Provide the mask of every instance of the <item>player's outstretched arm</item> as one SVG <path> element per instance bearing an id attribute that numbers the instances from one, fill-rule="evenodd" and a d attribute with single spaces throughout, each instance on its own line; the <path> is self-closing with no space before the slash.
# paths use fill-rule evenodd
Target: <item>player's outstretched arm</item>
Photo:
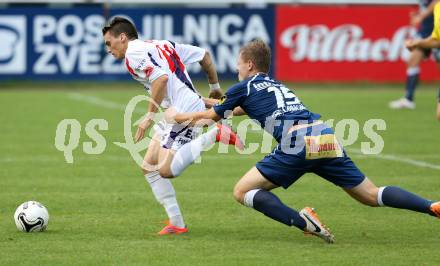
<path id="1" fill-rule="evenodd" d="M 411 51 L 416 48 L 425 49 L 440 48 L 440 40 L 432 38 L 433 37 L 429 37 L 424 39 L 419 40 L 413 39 L 411 40 L 407 40 L 405 43 L 407 49 Z"/>
<path id="2" fill-rule="evenodd" d="M 436 4 L 440 0 L 435 0 L 431 2 L 426 9 L 420 10 L 419 12 L 411 13 L 410 15 L 411 19 L 410 20 L 410 24 L 413 26 L 417 26 L 425 19 L 429 16 L 433 14 L 433 11 Z"/>
<path id="3" fill-rule="evenodd" d="M 147 115 L 143 121 L 139 125 L 135 137 L 135 143 L 143 139 L 146 130 L 152 125 L 154 116 L 163 100 L 165 96 L 166 92 L 166 88 L 168 80 L 168 75 L 162 75 L 153 81 L 151 85 L 151 100 L 147 108 Z"/>
<path id="4" fill-rule="evenodd" d="M 217 114 L 213 108 L 201 112 L 183 113 L 177 113 L 175 109 L 172 107 L 166 110 L 165 115 L 167 122 L 171 123 L 175 123 L 184 124 L 189 126 L 193 126 L 202 125 L 207 126 L 212 124 L 222 119 Z"/>
<path id="5" fill-rule="evenodd" d="M 210 108 L 214 106 L 215 104 L 219 103 L 219 100 L 210 98 L 205 98 L 205 97 L 203 98 L 205 105 L 206 108 Z M 246 112 L 240 107 L 236 107 L 233 111 L 233 116 L 239 116 L 246 115 Z"/>
<path id="6" fill-rule="evenodd" d="M 202 60 L 199 62 L 204 72 L 206 73 L 208 81 L 210 85 L 210 89 L 209 96 L 210 98 L 219 99 L 223 96 L 223 93 L 220 87 L 217 73 L 215 65 L 213 62 L 209 52 L 207 50 Z"/>

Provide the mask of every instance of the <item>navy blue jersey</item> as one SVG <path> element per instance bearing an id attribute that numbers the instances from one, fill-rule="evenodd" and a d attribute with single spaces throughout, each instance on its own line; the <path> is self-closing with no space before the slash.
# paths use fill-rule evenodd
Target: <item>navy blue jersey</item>
<path id="1" fill-rule="evenodd" d="M 418 3 L 419 1 L 419 5 L 420 9 L 426 9 L 430 4 L 433 0 L 419 0 Z"/>
<path id="2" fill-rule="evenodd" d="M 262 128 L 271 134 L 279 143 L 284 135 L 285 137 L 292 125 L 300 123 L 307 123 L 320 118 L 320 115 L 310 112 L 300 101 L 296 95 L 282 84 L 263 73 L 259 73 L 254 76 L 247 79 L 231 87 L 226 93 L 222 101 L 213 107 L 215 112 L 222 117 L 228 116 L 233 109 L 239 106 L 247 113 L 249 117 L 259 122 Z"/>
<path id="3" fill-rule="evenodd" d="M 431 15 L 427 17 L 422 21 L 420 26 L 418 30 L 418 34 L 420 38 L 426 38 L 430 36 L 433 30 L 434 18 L 432 14 Z M 419 4 L 420 10 L 424 10 L 430 5 L 433 0 L 419 0 Z"/>

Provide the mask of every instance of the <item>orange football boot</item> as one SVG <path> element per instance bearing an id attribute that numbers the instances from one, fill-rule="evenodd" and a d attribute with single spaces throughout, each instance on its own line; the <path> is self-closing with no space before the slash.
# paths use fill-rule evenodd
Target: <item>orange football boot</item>
<path id="1" fill-rule="evenodd" d="M 160 231 L 159 230 L 158 235 L 170 235 L 174 234 L 176 235 L 183 234 L 188 232 L 188 229 L 185 227 L 178 227 L 171 224 L 168 219 L 168 221 L 165 221 L 166 226 Z"/>
<path id="2" fill-rule="evenodd" d="M 308 207 L 304 207 L 299 213 L 302 218 L 306 221 L 306 229 L 305 227 L 304 232 L 307 236 L 309 234 L 314 235 L 319 237 L 328 243 L 334 243 L 334 237 L 330 230 L 322 223 L 313 208 Z"/>
<path id="3" fill-rule="evenodd" d="M 216 127 L 217 126 L 219 130 L 216 136 L 216 142 L 220 142 L 227 145 L 236 145 L 234 146 L 241 150 L 245 149 L 244 148 L 244 144 L 243 143 L 235 132 L 228 126 L 221 123 L 217 123 Z"/>
<path id="4" fill-rule="evenodd" d="M 440 201 L 438 202 L 434 202 L 436 203 L 431 204 L 430 209 L 439 219 L 440 217 Z"/>

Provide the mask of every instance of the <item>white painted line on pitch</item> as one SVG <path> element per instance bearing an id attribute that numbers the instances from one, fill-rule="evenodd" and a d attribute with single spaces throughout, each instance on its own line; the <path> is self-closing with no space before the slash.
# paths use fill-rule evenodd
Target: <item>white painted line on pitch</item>
<path id="1" fill-rule="evenodd" d="M 362 160 L 374 158 L 385 160 L 394 161 L 402 163 L 407 163 L 419 167 L 440 170 L 440 165 L 431 164 L 426 162 L 405 158 L 393 155 L 386 155 L 382 154 L 378 155 L 364 155 L 360 149 L 355 149 L 349 148 L 345 150 L 355 154 L 350 157 Z M 0 163 L 12 163 L 35 162 L 45 163 L 56 162 L 64 161 L 64 158 L 60 157 L 53 156 L 27 157 L 19 156 L 21 157 L 6 157 L 0 158 Z M 264 154 L 259 153 L 257 154 L 244 155 L 235 153 L 233 154 L 227 154 L 216 155 L 210 154 L 202 155 L 202 161 L 205 160 L 245 160 L 263 158 Z M 97 157 L 96 156 L 90 157 L 85 156 L 83 157 L 74 159 L 74 164 L 87 162 L 94 161 L 123 161 L 128 162 L 133 160 L 129 156 L 121 155 L 116 156 L 114 155 L 104 155 Z"/>
<path id="2" fill-rule="evenodd" d="M 107 100 L 94 96 L 86 95 L 78 93 L 68 93 L 68 96 L 72 99 L 84 102 L 103 107 L 110 109 L 125 111 L 126 105 L 111 101 Z M 135 108 L 135 112 L 139 114 L 145 114 L 145 111 L 137 110 Z"/>
<path id="3" fill-rule="evenodd" d="M 0 158 L 0 162 L 3 163 L 7 163 L 26 162 L 49 162 L 60 161 L 58 160 L 52 156 L 47 156 L 29 157 L 25 157 L 21 156 L 19 157 L 4 157 Z M 64 160 L 63 156 L 59 158 L 63 159 Z"/>
<path id="4" fill-rule="evenodd" d="M 417 160 L 409 159 L 411 158 L 406 158 L 395 155 L 380 154 L 372 155 L 367 155 L 363 154 L 361 150 L 360 149 L 346 148 L 344 148 L 348 151 L 360 155 L 365 155 L 365 156 L 379 159 L 393 161 L 404 163 L 424 168 L 428 168 L 438 170 L 440 170 L 440 165 L 433 164 L 426 162 Z"/>
<path id="5" fill-rule="evenodd" d="M 64 161 L 64 159 L 61 154 L 61 156 L 50 156 L 28 157 L 19 156 L 9 157 L 4 157 L 0 158 L 0 163 L 20 163 L 24 162 L 28 163 L 30 162 L 47 163 Z M 127 161 L 125 162 L 133 161 L 129 155 L 99 155 L 99 158 L 95 155 L 91 156 L 84 155 L 79 158 L 74 158 L 74 163 L 96 161 Z M 227 154 L 227 156 L 222 156 L 209 154 L 207 155 L 202 155 L 202 159 L 211 160 L 219 160 L 217 159 L 226 160 L 231 160 L 244 159 L 248 160 L 250 158 L 262 158 L 262 154 L 256 154 L 248 155 L 244 156 L 240 154 Z"/>

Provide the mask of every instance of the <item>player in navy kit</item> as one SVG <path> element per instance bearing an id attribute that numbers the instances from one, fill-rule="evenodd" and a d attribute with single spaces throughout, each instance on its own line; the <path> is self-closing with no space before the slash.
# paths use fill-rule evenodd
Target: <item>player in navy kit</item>
<path id="1" fill-rule="evenodd" d="M 273 152 L 260 161 L 241 178 L 234 188 L 234 196 L 237 201 L 246 206 L 254 209 L 277 221 L 290 226 L 294 226 L 307 233 L 315 235 L 333 244 L 334 238 L 330 231 L 323 225 L 312 208 L 306 207 L 299 212 L 285 205 L 281 201 L 271 190 L 280 186 L 286 189 L 304 174 L 309 172 L 314 173 L 342 188 L 353 198 L 366 205 L 373 206 L 385 206 L 411 210 L 440 217 L 440 202 L 432 202 L 395 186 L 376 187 L 353 163 L 337 140 L 332 129 L 319 120 L 320 115 L 309 111 L 300 101 L 296 95 L 282 84 L 268 76 L 271 59 L 270 48 L 262 41 L 256 40 L 241 48 L 237 64 L 238 75 L 241 82 L 233 86 L 227 91 L 223 100 L 212 108 L 203 112 L 187 113 L 177 113 L 170 108 L 166 114 L 168 120 L 173 120 L 178 123 L 188 123 L 194 125 L 201 121 L 211 120 L 217 121 L 223 118 L 232 111 L 236 114 L 245 113 L 251 118 L 259 122 L 262 128 L 272 135 L 278 143 Z"/>

